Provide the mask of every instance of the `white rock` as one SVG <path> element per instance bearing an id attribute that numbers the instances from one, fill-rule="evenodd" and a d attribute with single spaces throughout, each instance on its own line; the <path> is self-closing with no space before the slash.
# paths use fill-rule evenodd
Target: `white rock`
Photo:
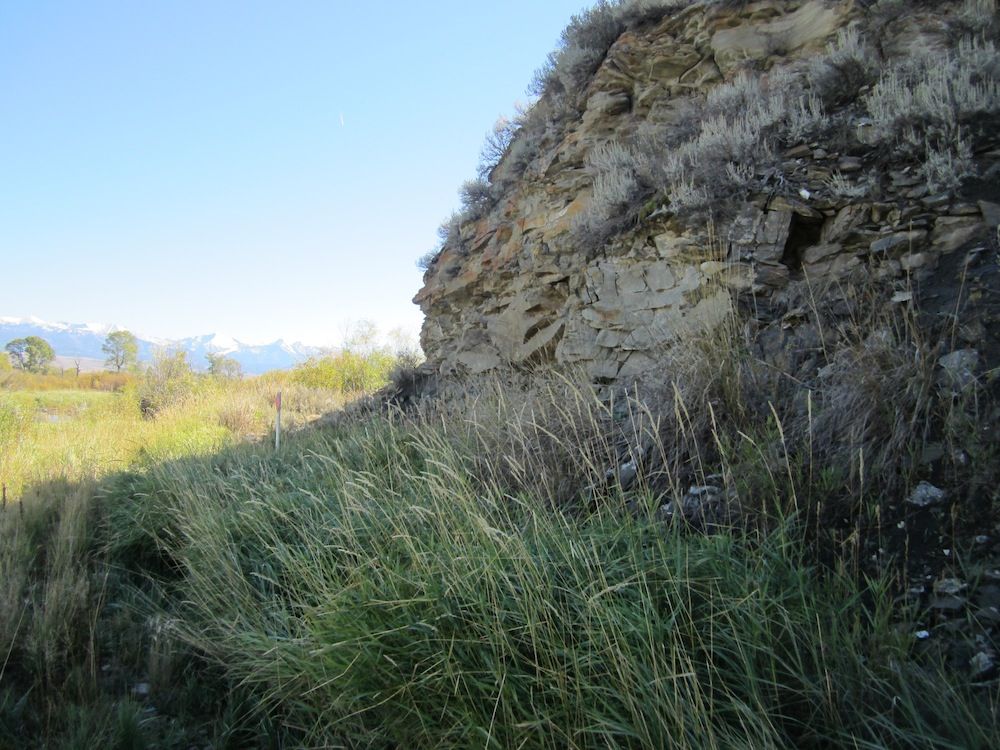
<path id="1" fill-rule="evenodd" d="M 946 494 L 944 491 L 925 481 L 921 481 L 906 500 L 907 503 L 919 507 L 926 507 L 939 504 L 944 501 Z"/>

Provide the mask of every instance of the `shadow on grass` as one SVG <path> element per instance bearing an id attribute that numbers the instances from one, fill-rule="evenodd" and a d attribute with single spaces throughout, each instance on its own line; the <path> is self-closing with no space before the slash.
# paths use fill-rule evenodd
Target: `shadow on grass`
<path id="1" fill-rule="evenodd" d="M 424 424 L 373 416 L 303 429 L 288 437 L 279 453 L 266 444 L 244 445 L 108 476 L 98 483 L 49 482 L 35 486 L 1 516 L 3 570 L 0 646 L 6 653 L 0 697 L 0 746 L 45 747 L 536 746 L 540 747 L 991 746 L 997 739 L 998 690 L 988 673 L 974 686 L 965 673 L 943 673 L 941 654 L 921 653 L 904 618 L 921 614 L 892 601 L 892 579 L 867 580 L 852 569 L 851 549 L 825 569 L 807 554 L 793 519 L 762 533 L 692 534 L 681 525 L 625 511 L 627 498 L 616 492 L 591 514 L 557 512 L 525 492 L 474 474 L 482 462 Z M 654 512 L 659 503 L 641 487 L 629 498 Z"/>
<path id="2" fill-rule="evenodd" d="M 209 743 L 213 747 L 278 747 L 295 735 L 270 725 L 252 710 L 251 693 L 228 680 L 224 669 L 173 639 L 165 642 L 162 621 L 184 572 L 164 544 L 170 525 L 159 504 L 158 477 L 195 476 L 204 471 L 224 476 L 229 466 L 251 462 L 280 473 L 287 457 L 312 444 L 326 428 L 306 425 L 289 435 L 281 455 L 264 443 L 235 445 L 213 454 L 168 460 L 139 471 L 118 471 L 99 480 L 76 482 L 58 479 L 26 487 L 19 502 L 8 502 L 0 514 L 0 747 L 184 747 Z"/>

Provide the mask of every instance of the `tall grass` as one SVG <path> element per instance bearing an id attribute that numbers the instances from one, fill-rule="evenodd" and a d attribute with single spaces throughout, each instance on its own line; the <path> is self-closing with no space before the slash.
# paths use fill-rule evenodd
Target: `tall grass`
<path id="1" fill-rule="evenodd" d="M 273 423 L 272 397 L 277 388 L 283 388 L 284 424 L 294 433 L 319 414 L 342 406 L 344 394 L 285 384 L 275 378 L 239 382 L 200 378 L 195 387 L 150 419 L 142 416 L 135 387 L 117 393 L 83 390 L 0 391 L 0 474 L 5 496 L 0 521 L 0 747 L 23 747 L 37 741 L 44 746 L 103 746 L 134 735 L 149 719 L 102 697 L 102 689 L 122 690 L 123 673 L 146 668 L 150 646 L 143 615 L 136 609 L 153 570 L 142 565 L 156 553 L 147 549 L 132 569 L 109 562 L 106 547 L 111 523 L 120 523 L 119 534 L 143 521 L 141 503 L 131 503 L 109 523 L 106 498 L 117 477 L 144 476 L 154 464 L 210 455 L 267 437 Z M 185 742 L 198 738 L 182 731 Z"/>
<path id="2" fill-rule="evenodd" d="M 623 512 L 624 503 L 581 514 L 557 511 L 479 471 L 447 422 L 375 419 L 340 432 L 308 435 L 280 459 L 250 451 L 156 468 L 142 502 L 152 511 L 139 530 L 111 536 L 116 555 L 153 545 L 176 567 L 178 594 L 169 615 L 169 636 L 180 654 L 201 653 L 255 696 L 256 710 L 306 747 L 818 747 L 839 746 L 988 747 L 998 738 L 995 689 L 979 695 L 912 659 L 912 635 L 894 628 L 890 578 L 858 579 L 847 565 L 827 570 L 810 561 L 793 518 L 765 528 L 692 536 L 680 522 L 664 526 L 651 514 Z M 949 710 L 928 710 L 941 700 Z"/>
<path id="3" fill-rule="evenodd" d="M 565 373 L 496 375 L 440 388 L 444 397 L 404 412 L 356 412 L 326 426 L 304 426 L 313 414 L 335 405 L 302 386 L 284 384 L 301 424 L 278 453 L 262 440 L 274 381 L 204 385 L 147 421 L 115 393 L 80 411 L 64 396 L 20 397 L 8 432 L 18 441 L 52 439 L 36 409 L 62 409 L 66 428 L 102 414 L 110 433 L 144 436 L 118 469 L 94 462 L 68 473 L 54 451 L 0 519 L 0 745 L 216 747 L 694 747 L 993 747 L 999 745 L 997 682 L 973 684 L 934 650 L 921 649 L 910 625 L 926 615 L 899 597 L 906 581 L 898 561 L 869 565 L 865 534 L 877 534 L 914 480 L 934 477 L 956 495 L 952 519 L 974 511 L 994 523 L 996 507 L 973 503 L 995 484 L 997 444 L 989 439 L 991 395 L 976 379 L 960 392 L 941 386 L 936 349 L 903 320 L 874 319 L 823 332 L 825 367 L 808 381 L 797 381 L 755 359 L 735 320 L 675 350 L 658 387 L 599 394 Z M 914 458 L 935 441 L 977 460 L 925 468 Z M 720 512 L 687 513 L 692 498 L 711 495 Z"/>

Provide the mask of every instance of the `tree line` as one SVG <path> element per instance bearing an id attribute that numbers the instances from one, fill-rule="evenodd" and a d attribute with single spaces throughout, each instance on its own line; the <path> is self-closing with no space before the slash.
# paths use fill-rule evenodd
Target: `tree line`
<path id="1" fill-rule="evenodd" d="M 47 372 L 56 355 L 51 345 L 38 335 L 10 340 L 5 346 L 7 366 L 27 372 L 39 374 Z M 138 341 L 135 335 L 126 329 L 109 332 L 102 346 L 107 369 L 117 373 L 134 369 L 138 364 Z M 207 357 L 208 361 L 208 372 L 213 375 L 230 378 L 238 378 L 242 376 L 242 368 L 236 360 L 223 355 L 209 353 Z M 6 363 L 0 360 L 0 369 Z"/>

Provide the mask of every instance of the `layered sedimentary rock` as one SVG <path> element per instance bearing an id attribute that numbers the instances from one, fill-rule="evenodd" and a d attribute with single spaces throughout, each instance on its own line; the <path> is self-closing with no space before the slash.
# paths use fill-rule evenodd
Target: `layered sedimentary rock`
<path id="1" fill-rule="evenodd" d="M 933 193 L 918 162 L 893 161 L 892 151 L 864 135 L 871 122 L 856 100 L 828 104 L 828 115 L 847 136 L 833 140 L 778 143 L 773 178 L 756 174 L 752 186 L 711 218 L 693 219 L 655 197 L 644 211 L 596 245 L 588 239 L 585 218 L 593 208 L 595 178 L 587 160 L 599 147 L 635 138 L 645 128 L 670 129 L 715 89 L 750 71 L 762 77 L 803 70 L 814 58 L 827 52 L 846 29 L 861 29 L 885 61 L 916 47 L 946 51 L 957 43 L 954 18 L 926 6 L 871 31 L 868 5 L 846 0 L 764 0 L 739 4 L 697 3 L 620 34 L 577 101 L 576 117 L 536 138 L 530 163 L 512 178 L 495 209 L 460 226 L 458 241 L 445 244 L 415 299 L 427 316 L 421 339 L 429 364 L 443 372 L 482 372 L 505 364 L 528 365 L 551 362 L 582 365 L 595 382 L 620 382 L 654 370 L 665 349 L 732 316 L 737 307 L 759 331 L 761 344 L 777 356 L 785 348 L 818 346 L 815 315 L 844 301 L 846 288 L 878 282 L 891 288 L 885 304 L 904 304 L 923 294 L 937 312 L 970 299 L 978 306 L 957 334 L 978 343 L 996 336 L 996 241 L 1000 216 L 1000 150 L 988 124 L 972 141 L 973 178 Z M 494 171 L 495 182 L 511 167 L 503 160 Z"/>

